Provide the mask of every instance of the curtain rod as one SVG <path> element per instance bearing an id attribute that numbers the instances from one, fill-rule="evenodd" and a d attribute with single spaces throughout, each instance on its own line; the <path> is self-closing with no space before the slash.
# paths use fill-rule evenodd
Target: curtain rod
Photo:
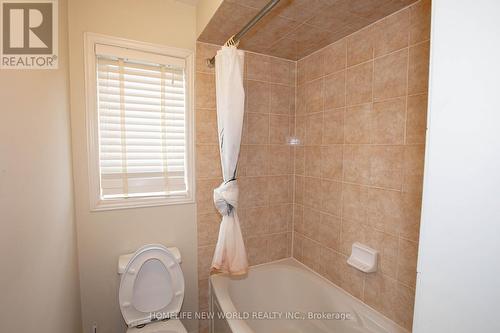
<path id="1" fill-rule="evenodd" d="M 281 0 L 272 0 L 264 6 L 241 30 L 236 34 L 231 37 L 224 45 L 226 46 L 233 45 L 237 46 L 241 38 L 259 21 L 278 4 Z M 210 67 L 214 67 L 215 63 L 215 56 L 209 59 L 206 59 L 207 65 Z"/>

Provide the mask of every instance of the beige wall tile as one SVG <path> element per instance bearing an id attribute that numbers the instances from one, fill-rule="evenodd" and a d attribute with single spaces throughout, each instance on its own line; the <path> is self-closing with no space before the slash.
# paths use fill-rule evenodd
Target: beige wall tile
<path id="1" fill-rule="evenodd" d="M 327 146 L 321 146 L 321 177 L 332 180 L 340 181 L 342 180 L 343 164 L 343 145 L 331 145 Z"/>
<path id="2" fill-rule="evenodd" d="M 425 149 L 424 145 L 408 145 L 404 147 L 403 168 L 403 191 L 408 192 L 412 192 L 421 193 L 422 189 L 423 176 L 424 166 L 424 157 Z"/>
<path id="3" fill-rule="evenodd" d="M 271 88 L 269 83 L 265 82 L 251 80 L 247 80 L 246 89 L 246 102 L 247 106 L 246 108 L 247 112 L 256 113 L 270 113 L 270 96 Z"/>
<path id="4" fill-rule="evenodd" d="M 274 176 L 270 177 L 267 177 L 269 196 L 269 204 L 278 204 L 289 203 L 291 200 L 290 196 L 291 190 L 291 186 L 290 177 L 286 176 Z"/>
<path id="5" fill-rule="evenodd" d="M 340 286 L 352 295 L 358 298 L 362 298 L 363 293 L 364 279 L 364 274 L 358 270 L 350 266 L 346 263 L 347 258 L 343 258 L 345 259 L 340 262 L 342 263 L 341 268 L 341 279 Z"/>
<path id="6" fill-rule="evenodd" d="M 197 109 L 196 112 L 196 143 L 211 144 L 218 144 L 217 120 L 217 116 L 215 110 Z"/>
<path id="7" fill-rule="evenodd" d="M 244 155 L 245 176 L 261 176 L 269 174 L 270 167 L 269 152 L 269 145 L 246 145 L 244 151 Z"/>
<path id="8" fill-rule="evenodd" d="M 322 210 L 332 215 L 340 217 L 342 204 L 342 184 L 339 182 L 327 180 L 323 179 L 322 182 Z"/>
<path id="9" fill-rule="evenodd" d="M 208 300 L 209 286 L 208 279 L 203 279 L 198 281 L 198 290 L 199 310 L 202 311 L 208 311 Z"/>
<path id="10" fill-rule="evenodd" d="M 306 89 L 306 113 L 313 113 L 323 111 L 324 84 L 323 78 L 308 82 L 305 87 Z"/>
<path id="11" fill-rule="evenodd" d="M 425 140 L 427 119 L 427 94 L 422 94 L 418 95 L 408 96 L 407 112 L 406 123 L 406 144 L 413 144 L 417 143 L 424 144 Z"/>
<path id="12" fill-rule="evenodd" d="M 397 265 L 398 255 L 399 241 L 398 237 L 391 235 L 379 232 L 368 233 L 368 237 L 376 238 L 376 248 L 380 249 L 380 260 L 379 264 L 380 268 L 380 272 L 391 277 L 395 278 L 397 275 Z M 370 238 L 366 243 L 370 244 Z"/>
<path id="13" fill-rule="evenodd" d="M 325 75 L 326 75 L 342 70 L 346 69 L 347 59 L 347 42 L 345 38 L 339 41 L 332 44 L 327 47 L 322 51 L 324 55 L 324 71 Z"/>
<path id="14" fill-rule="evenodd" d="M 373 146 L 370 150 L 370 181 L 371 185 L 387 188 L 400 190 L 403 182 L 403 156 L 404 150 L 402 146 Z"/>
<path id="15" fill-rule="evenodd" d="M 306 146 L 305 149 L 305 175 L 312 177 L 321 177 L 322 172 L 321 167 L 322 167 L 321 154 L 321 150 L 320 146 Z"/>
<path id="16" fill-rule="evenodd" d="M 269 142 L 269 128 L 270 120 L 269 115 L 261 114 L 250 113 L 247 117 L 247 143 L 252 144 L 265 144 Z"/>
<path id="17" fill-rule="evenodd" d="M 268 206 L 269 200 L 268 177 L 241 177 L 238 182 L 239 184 L 239 207 L 241 208 Z"/>
<path id="18" fill-rule="evenodd" d="M 324 113 L 323 119 L 323 123 L 322 144 L 342 144 L 344 141 L 344 118 L 345 108 L 341 108 L 339 109 L 335 109 Z"/>
<path id="19" fill-rule="evenodd" d="M 289 116 L 281 115 L 270 115 L 270 135 L 269 142 L 272 144 L 287 144 L 287 138 L 290 134 L 290 127 Z"/>
<path id="20" fill-rule="evenodd" d="M 270 76 L 270 82 L 288 85 L 295 85 L 294 71 L 293 66 L 294 66 L 294 62 L 282 59 L 276 58 L 271 58 L 270 61 L 271 62 L 270 67 L 271 71 Z"/>
<path id="21" fill-rule="evenodd" d="M 292 166 L 292 162 L 291 147 L 284 145 L 270 145 L 269 148 L 269 154 L 268 158 L 269 162 L 269 175 L 285 175 L 293 173 Z"/>
<path id="22" fill-rule="evenodd" d="M 306 86 L 307 85 L 303 84 L 299 86 L 298 86 L 296 90 L 296 105 L 295 114 L 298 115 L 302 115 L 306 114 L 307 110 L 306 109 L 307 101 L 306 90 Z"/>
<path id="23" fill-rule="evenodd" d="M 215 213 L 217 212 L 213 204 L 213 190 L 221 184 L 223 178 L 217 178 L 213 179 L 196 179 L 196 194 L 197 212 L 198 214 Z"/>
<path id="24" fill-rule="evenodd" d="M 269 233 L 270 219 L 270 211 L 269 207 L 258 207 L 256 208 L 248 208 L 240 210 L 239 215 L 240 222 L 242 231 L 246 237 L 252 237 L 262 235 Z"/>
<path id="25" fill-rule="evenodd" d="M 398 273 L 397 275 L 398 281 L 408 286 L 415 288 L 416 282 L 416 277 L 417 257 L 418 247 L 417 243 L 405 239 L 401 239 L 399 248 L 398 269 Z"/>
<path id="26" fill-rule="evenodd" d="M 366 208 L 368 225 L 377 230 L 379 230 L 392 235 L 398 236 L 399 234 L 400 225 L 404 217 L 404 206 L 401 192 L 397 191 L 374 188 L 367 189 L 367 199 Z"/>
<path id="27" fill-rule="evenodd" d="M 304 223 L 303 219 L 304 211 L 304 206 L 298 204 L 294 204 L 293 224 L 293 228 L 294 232 L 295 232 L 303 234 L 304 232 Z"/>
<path id="28" fill-rule="evenodd" d="M 304 207 L 303 220 L 303 234 L 307 237 L 316 241 L 317 243 L 318 238 L 320 219 L 320 211 L 309 207 Z"/>
<path id="29" fill-rule="evenodd" d="M 221 220 L 221 216 L 217 213 L 211 213 L 207 214 L 199 214 L 197 217 L 198 242 L 198 246 L 202 246 L 215 245 L 217 242 L 219 227 Z"/>
<path id="30" fill-rule="evenodd" d="M 409 9 L 405 9 L 405 10 L 398 12 L 375 24 L 374 28 L 375 32 L 374 53 L 376 57 L 395 51 L 408 46 L 409 26 L 410 20 Z"/>
<path id="31" fill-rule="evenodd" d="M 302 176 L 295 176 L 294 189 L 295 190 L 294 195 L 294 202 L 299 204 L 303 204 L 304 190 L 304 177 Z"/>
<path id="32" fill-rule="evenodd" d="M 346 78 L 345 79 L 346 73 L 345 71 L 342 71 L 326 76 L 324 80 L 324 109 L 327 110 L 331 109 L 338 108 L 345 106 Z"/>
<path id="33" fill-rule="evenodd" d="M 379 144 L 404 144 L 405 121 L 406 97 L 402 97 L 398 98 L 374 103 L 373 108 L 372 130 L 373 130 L 371 142 Z"/>
<path id="34" fill-rule="evenodd" d="M 248 142 L 248 113 L 245 113 L 243 117 L 242 135 L 241 143 L 243 144 L 247 144 Z"/>
<path id="35" fill-rule="evenodd" d="M 307 58 L 303 58 L 297 62 L 297 85 L 302 85 L 306 83 L 306 62 Z"/>
<path id="36" fill-rule="evenodd" d="M 302 146 L 295 146 L 294 149 L 294 164 L 295 162 L 294 173 L 296 175 L 304 175 L 305 173 L 305 148 Z"/>
<path id="37" fill-rule="evenodd" d="M 292 237 L 287 233 L 281 233 L 268 236 L 268 252 L 269 250 L 268 256 L 269 260 L 277 260 L 282 259 L 288 256 L 289 244 L 289 237 Z"/>
<path id="38" fill-rule="evenodd" d="M 248 260 L 250 265 L 255 265 L 263 263 L 268 261 L 268 237 L 262 237 L 258 236 L 256 237 L 250 237 L 246 239 L 246 245 Z"/>
<path id="39" fill-rule="evenodd" d="M 342 204 L 342 210 L 343 224 L 349 225 L 343 222 L 346 221 L 356 221 L 365 222 L 366 220 L 367 214 L 366 210 L 367 206 L 366 204 L 367 200 L 367 188 L 359 185 L 355 185 L 349 184 L 344 183 L 342 189 L 343 193 Z"/>
<path id="40" fill-rule="evenodd" d="M 362 145 L 346 145 L 344 148 L 344 164 L 343 162 L 344 174 L 343 179 L 348 182 L 360 184 L 371 185 L 371 160 L 372 156 L 370 146 Z"/>
<path id="41" fill-rule="evenodd" d="M 345 119 L 345 125 L 344 129 L 345 137 L 345 143 L 356 144 L 367 144 L 371 142 L 373 134 L 372 125 L 373 125 L 372 118 L 373 109 L 372 103 L 367 103 L 346 108 Z"/>
<path id="42" fill-rule="evenodd" d="M 212 264 L 212 258 L 215 248 L 215 246 L 201 246 L 199 247 L 198 248 L 198 279 L 201 280 L 206 279 L 209 277 L 211 262 Z"/>
<path id="43" fill-rule="evenodd" d="M 410 44 L 412 45 L 420 42 L 425 41 L 430 39 L 431 15 L 431 0 L 423 0 L 416 2 L 416 4 L 410 7 Z"/>
<path id="44" fill-rule="evenodd" d="M 274 84 L 270 86 L 271 90 L 270 113 L 277 114 L 284 114 L 289 115 L 291 112 L 291 108 L 293 95 L 291 94 L 295 91 L 288 86 Z"/>
<path id="45" fill-rule="evenodd" d="M 396 280 L 382 274 L 378 273 L 366 276 L 364 292 L 364 299 L 366 303 L 395 321 L 402 326 L 408 329 L 411 328 L 413 312 L 414 298 L 414 290 L 397 283 Z"/>
<path id="46" fill-rule="evenodd" d="M 325 247 L 339 251 L 340 247 L 340 242 L 341 220 L 339 217 L 324 213 L 321 213 L 320 218 L 319 230 L 319 234 L 318 241 Z"/>
<path id="47" fill-rule="evenodd" d="M 420 192 L 413 193 L 403 192 L 402 194 L 403 216 L 400 225 L 400 236 L 413 241 L 418 242 L 419 238 L 422 197 Z"/>
<path id="48" fill-rule="evenodd" d="M 347 66 L 351 66 L 373 59 L 374 39 L 374 34 L 373 27 L 369 27 L 353 34 L 347 38 Z"/>
<path id="49" fill-rule="evenodd" d="M 214 109 L 216 108 L 215 89 L 215 75 L 211 74 L 198 72 L 196 75 L 196 99 L 195 97 L 196 102 L 195 104 L 197 108 L 205 108 Z"/>
<path id="50" fill-rule="evenodd" d="M 342 267 L 342 263 L 344 259 L 344 257 L 338 253 L 326 247 L 321 247 L 320 256 L 321 256 L 320 269 L 320 274 L 321 274 L 334 283 L 340 286 L 342 278 L 341 273 L 342 273 L 340 267 Z"/>
<path id="51" fill-rule="evenodd" d="M 269 211 L 269 233 L 275 233 L 286 232 L 291 231 L 293 210 L 292 204 L 284 204 L 280 205 L 276 205 L 270 206 Z"/>
<path id="52" fill-rule="evenodd" d="M 428 89 L 429 63 L 429 42 L 426 42 L 410 47 L 409 54 L 408 86 L 408 93 L 411 94 L 427 93 Z"/>
<path id="53" fill-rule="evenodd" d="M 320 52 L 317 52 L 313 54 L 306 58 L 305 62 L 306 70 L 306 81 L 311 81 L 320 77 L 324 75 L 324 63 L 325 59 L 324 57 L 324 53 Z"/>
<path id="54" fill-rule="evenodd" d="M 248 145 L 244 144 L 243 140 L 242 139 L 242 144 L 240 145 L 240 149 L 237 167 L 237 172 L 236 174 L 238 178 L 246 176 L 247 163 L 247 159 L 248 153 L 247 151 Z"/>
<path id="55" fill-rule="evenodd" d="M 222 174 L 220 160 L 219 147 L 216 145 L 197 145 L 196 150 L 196 172 L 199 178 L 215 178 L 222 177 Z"/>
<path id="56" fill-rule="evenodd" d="M 322 197 L 322 190 L 321 180 L 317 178 L 305 177 L 304 180 L 304 192 L 303 199 L 304 205 L 317 209 L 321 209 Z"/>
<path id="57" fill-rule="evenodd" d="M 304 139 L 305 145 L 320 145 L 322 141 L 323 123 L 323 113 L 316 113 L 306 116 L 306 126 L 305 141 Z"/>
<path id="58" fill-rule="evenodd" d="M 314 270 L 319 270 L 320 260 L 320 254 L 321 248 L 319 244 L 307 238 L 303 238 L 302 251 L 303 263 L 308 266 Z"/>
<path id="59" fill-rule="evenodd" d="M 298 233 L 294 232 L 293 235 L 293 253 L 292 253 L 294 258 L 300 261 L 303 261 L 302 248 L 303 250 L 303 237 Z"/>
<path id="60" fill-rule="evenodd" d="M 347 69 L 346 90 L 346 99 L 347 105 L 353 105 L 370 102 L 372 101 L 372 93 L 373 71 L 373 62 L 369 62 L 353 67 Z"/>
<path id="61" fill-rule="evenodd" d="M 393 53 L 375 60 L 374 71 L 374 99 L 377 101 L 390 98 L 402 96 L 406 94 L 408 66 L 408 49 L 403 49 L 403 50 Z"/>
<path id="62" fill-rule="evenodd" d="M 254 53 L 246 53 L 245 61 L 246 65 L 246 72 L 248 80 L 257 80 L 269 82 L 270 79 L 271 59 L 270 57 Z"/>
<path id="63" fill-rule="evenodd" d="M 366 225 L 359 221 L 342 219 L 341 230 L 341 240 L 340 247 L 339 251 L 343 254 L 349 256 L 352 250 L 352 244 L 356 242 L 366 243 L 367 229 L 368 229 Z"/>

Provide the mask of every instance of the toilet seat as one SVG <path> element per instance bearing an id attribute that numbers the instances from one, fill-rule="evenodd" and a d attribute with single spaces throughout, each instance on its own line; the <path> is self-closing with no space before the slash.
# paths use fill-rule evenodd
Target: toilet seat
<path id="1" fill-rule="evenodd" d="M 171 317 L 179 313 L 181 308 L 184 296 L 184 280 L 181 268 L 173 254 L 165 246 L 153 244 L 145 246 L 136 251 L 127 265 L 121 279 L 119 294 L 119 302 L 121 311 L 126 323 L 129 327 L 134 327 L 138 325 L 151 323 L 151 313 L 161 316 Z M 140 332 L 146 332 L 142 328 Z M 172 320 L 161 322 L 166 323 Z"/>
<path id="2" fill-rule="evenodd" d="M 148 324 L 142 328 L 129 328 L 126 333 L 188 333 L 186 329 L 183 325 L 180 320 L 176 319 L 169 319 L 171 320 L 156 322 Z"/>

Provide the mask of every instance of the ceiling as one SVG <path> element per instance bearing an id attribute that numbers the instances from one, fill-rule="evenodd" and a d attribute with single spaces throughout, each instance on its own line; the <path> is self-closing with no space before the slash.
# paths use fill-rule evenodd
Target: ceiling
<path id="1" fill-rule="evenodd" d="M 298 60 L 384 17 L 417 1 L 418 0 L 281 0 L 275 8 L 252 28 L 242 39 L 239 46 L 242 49 L 293 60 Z M 198 39 L 203 42 L 223 45 L 231 36 L 235 34 L 263 7 L 267 4 L 269 0 L 224 0 Z"/>

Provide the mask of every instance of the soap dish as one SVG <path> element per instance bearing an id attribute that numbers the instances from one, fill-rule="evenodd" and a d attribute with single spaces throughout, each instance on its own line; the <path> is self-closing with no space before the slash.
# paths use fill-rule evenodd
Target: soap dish
<path id="1" fill-rule="evenodd" d="M 347 263 L 360 271 L 368 273 L 377 271 L 377 267 L 378 251 L 375 250 L 365 245 L 358 242 L 355 242 L 352 246 L 352 252 L 350 257 L 348 258 Z"/>

